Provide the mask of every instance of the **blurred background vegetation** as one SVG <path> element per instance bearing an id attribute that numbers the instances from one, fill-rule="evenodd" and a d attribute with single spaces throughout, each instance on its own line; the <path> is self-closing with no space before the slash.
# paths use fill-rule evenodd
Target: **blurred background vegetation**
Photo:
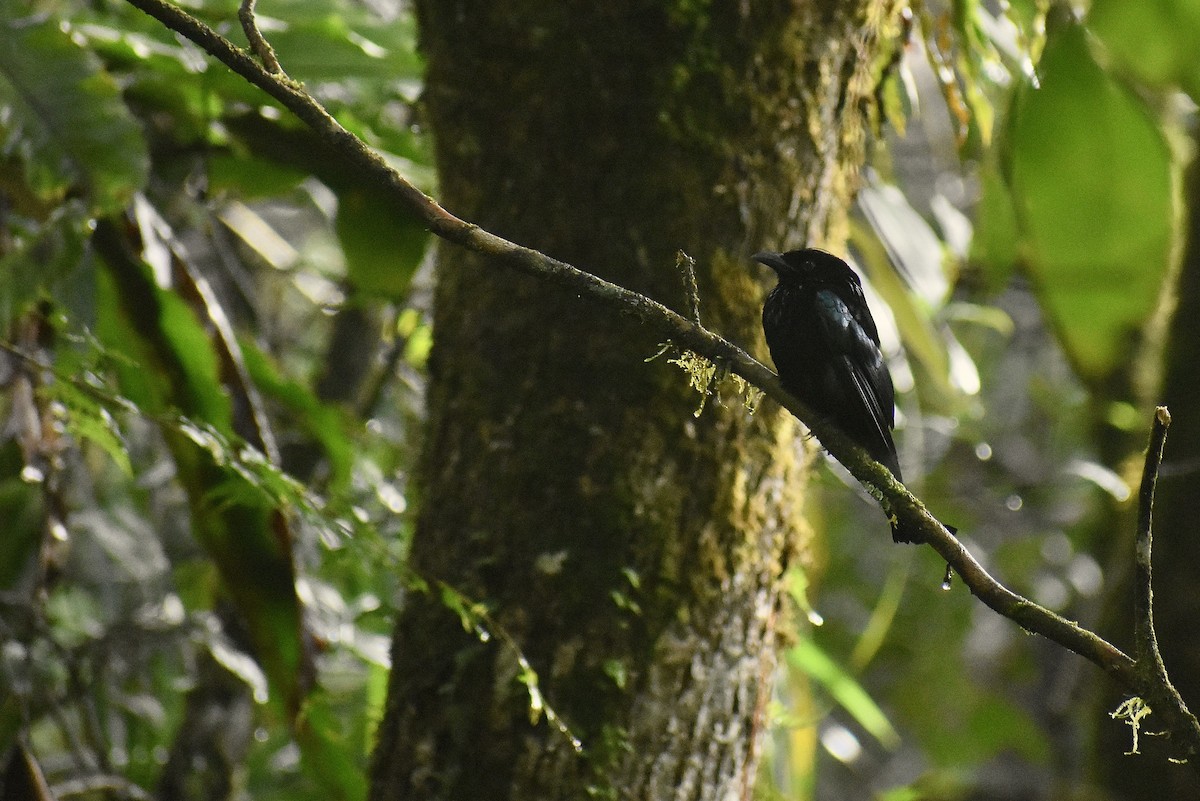
<path id="1" fill-rule="evenodd" d="M 0 752 L 8 755 L 2 798 L 364 798 L 373 726 L 381 715 L 392 613 L 422 581 L 406 570 L 429 329 L 429 235 L 322 150 L 310 133 L 239 78 L 125 3 L 0 0 L 0 472 Z M 1156 594 L 1165 657 L 1186 699 L 1200 703 L 1199 560 L 1190 539 L 1200 441 L 1196 379 L 1200 258 L 1191 244 L 1200 183 L 1190 178 L 1200 77 L 1200 4 L 1187 0 L 979 3 L 913 3 L 907 47 L 880 75 L 879 127 L 855 216 L 850 252 L 866 278 L 897 383 L 901 456 L 914 490 L 961 530 L 970 549 L 1009 586 L 1129 648 L 1127 575 L 1132 553 L 1131 496 L 1153 405 L 1166 399 L 1176 417 L 1164 467 Z M 782 663 L 758 794 L 764 798 L 1200 798 L 1187 772 L 1155 754 L 1127 757 L 1129 729 L 1107 717 L 1120 701 L 1097 670 L 985 610 L 960 587 L 941 589 L 942 568 L 932 551 L 887 547 L 876 508 L 836 463 L 826 461 L 812 479 L 814 544 L 794 578 L 799 630 Z M 421 188 L 437 194 L 420 108 L 422 69 L 412 15 L 402 0 L 270 0 L 259 19 L 287 72 Z M 235 3 L 213 0 L 194 7 L 212 25 L 238 39 Z"/>

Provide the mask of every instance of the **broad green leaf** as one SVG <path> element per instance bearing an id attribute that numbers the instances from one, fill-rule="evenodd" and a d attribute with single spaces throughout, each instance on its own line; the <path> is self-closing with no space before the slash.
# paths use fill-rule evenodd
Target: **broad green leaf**
<path id="1" fill-rule="evenodd" d="M 78 46 L 61 23 L 49 16 L 29 16 L 28 8 L 16 0 L 0 0 L 0 121 L 0 154 L 22 160 L 28 183 L 45 200 L 56 201 L 70 192 L 83 193 L 95 211 L 112 211 L 122 206 L 147 180 L 149 160 L 140 127 L 124 105 L 118 87 L 92 54 Z"/>
<path id="2" fill-rule="evenodd" d="M 306 172 L 243 152 L 240 147 L 224 153 L 216 153 L 208 161 L 208 175 L 211 187 L 217 191 L 235 190 L 238 197 L 244 199 L 273 198 L 285 194 L 296 187 L 308 176 Z"/>
<path id="3" fill-rule="evenodd" d="M 339 193 L 336 229 L 346 261 L 348 275 L 357 290 L 393 300 L 402 299 L 426 249 L 430 235 L 422 223 L 402 211 L 380 192 L 349 189 Z"/>
<path id="4" fill-rule="evenodd" d="M 1140 327 L 1154 307 L 1167 267 L 1174 234 L 1175 214 L 1171 155 L 1162 133 L 1139 100 L 1103 71 L 1092 55 L 1085 30 L 1068 20 L 1052 26 L 1038 70 L 1040 85 L 1024 87 L 1015 104 L 1011 138 L 1011 172 L 1014 206 L 1025 240 L 1028 266 L 1041 302 L 1054 321 L 1069 355 L 1082 374 L 1093 377 L 1103 375 L 1124 361 L 1129 334 Z"/>
<path id="5" fill-rule="evenodd" d="M 1121 63 L 1147 82 L 1161 86 L 1179 85 L 1195 100 L 1200 100 L 1200 61 L 1195 57 L 1200 51 L 1200 4 L 1192 0 L 1140 0 L 1134 4 L 1127 0 L 1094 0 L 1087 18 L 1087 25 Z"/>
<path id="6" fill-rule="evenodd" d="M 968 721 L 969 735 L 966 739 L 979 749 L 979 758 L 1011 749 L 1021 754 L 1023 758 L 1034 764 L 1043 764 L 1049 761 L 1053 748 L 1046 736 L 1028 713 L 1007 699 L 997 695 L 988 695 L 981 698 L 970 711 Z"/>
<path id="7" fill-rule="evenodd" d="M 928 796 L 917 788 L 905 786 L 882 791 L 875 796 L 880 801 L 919 801 Z"/>
<path id="8" fill-rule="evenodd" d="M 280 0 L 268 6 L 258 5 L 260 24 L 286 71 L 298 80 L 345 82 L 349 79 L 362 79 L 364 83 L 386 88 L 399 81 L 418 81 L 424 69 L 416 49 L 415 18 L 408 14 L 395 19 L 382 20 L 365 7 L 354 3 L 313 3 L 306 0 Z"/>

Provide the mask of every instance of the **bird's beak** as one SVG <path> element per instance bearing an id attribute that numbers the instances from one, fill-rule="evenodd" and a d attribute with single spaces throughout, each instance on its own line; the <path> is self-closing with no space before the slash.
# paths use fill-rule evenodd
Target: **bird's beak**
<path id="1" fill-rule="evenodd" d="M 753 260 L 771 268 L 777 273 L 786 268 L 786 264 L 783 260 L 781 254 L 767 251 L 755 253 L 752 257 Z"/>

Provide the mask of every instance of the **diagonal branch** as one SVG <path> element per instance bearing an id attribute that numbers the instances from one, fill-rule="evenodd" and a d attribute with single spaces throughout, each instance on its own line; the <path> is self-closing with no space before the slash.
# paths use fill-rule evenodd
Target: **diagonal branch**
<path id="1" fill-rule="evenodd" d="M 863 484 L 875 488 L 885 503 L 906 522 L 920 527 L 928 542 L 984 604 L 1033 633 L 1040 634 L 1092 662 L 1127 689 L 1154 699 L 1157 680 L 1143 675 L 1130 657 L 1097 635 L 1008 589 L 991 576 L 952 534 L 887 470 L 838 430 L 823 422 L 783 389 L 776 375 L 739 347 L 655 301 L 541 253 L 503 239 L 457 217 L 416 188 L 359 139 L 344 128 L 297 83 L 280 74 L 274 74 L 196 18 L 164 0 L 126 0 L 197 45 L 276 100 L 316 132 L 329 147 L 336 149 L 363 178 L 385 188 L 400 206 L 420 219 L 435 236 L 491 258 L 495 263 L 567 289 L 635 319 L 664 338 L 720 364 L 758 388 L 808 425 L 824 447 Z M 1200 734 L 1184 728 L 1179 732 L 1184 742 L 1200 743 Z"/>

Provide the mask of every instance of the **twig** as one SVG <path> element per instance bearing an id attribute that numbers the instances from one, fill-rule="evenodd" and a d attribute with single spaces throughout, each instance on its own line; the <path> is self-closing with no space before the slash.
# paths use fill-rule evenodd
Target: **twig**
<path id="1" fill-rule="evenodd" d="M 397 203 L 418 216 L 435 235 L 474 252 L 493 258 L 494 262 L 586 296 L 633 318 L 679 345 L 726 366 L 806 423 L 824 447 L 861 482 L 875 489 L 903 521 L 919 527 L 927 541 L 955 571 L 978 599 L 1000 614 L 1074 652 L 1098 666 L 1121 685 L 1134 692 L 1146 692 L 1146 684 L 1128 655 L 1093 633 L 1006 588 L 987 573 L 958 540 L 887 470 L 839 430 L 822 421 L 783 389 L 776 375 L 740 348 L 651 299 L 490 233 L 453 215 L 408 182 L 360 140 L 334 120 L 325 109 L 295 83 L 271 73 L 197 19 L 163 0 L 126 0 L 195 43 L 283 105 L 371 180 L 391 191 Z"/>
<path id="2" fill-rule="evenodd" d="M 702 325 L 699 310 L 699 293 L 695 270 L 695 259 L 682 250 L 678 250 L 676 257 L 676 266 L 680 271 L 683 277 L 685 293 L 688 305 L 689 318 L 698 326 Z"/>
<path id="3" fill-rule="evenodd" d="M 259 58 L 268 72 L 274 75 L 284 75 L 283 70 L 276 56 L 272 47 L 259 30 L 255 17 L 255 10 L 256 0 L 242 0 L 238 13 L 238 17 L 251 49 Z"/>
<path id="4" fill-rule="evenodd" d="M 1143 694 L 1152 709 L 1161 715 L 1189 761 L 1193 761 L 1200 751 L 1200 725 L 1170 680 L 1158 646 L 1153 617 L 1152 562 L 1153 508 L 1156 484 L 1171 416 L 1166 406 L 1158 406 L 1155 411 L 1139 494 L 1139 509 L 1135 552 L 1134 623 L 1136 666 Z"/>
<path id="5" fill-rule="evenodd" d="M 1156 410 L 1145 460 L 1139 496 L 1139 509 L 1135 555 L 1135 583 L 1134 612 L 1135 656 L 1140 670 L 1150 665 L 1162 680 L 1166 681 L 1166 674 L 1157 642 L 1153 619 L 1152 568 L 1152 529 L 1153 507 L 1156 483 L 1171 417 L 1166 407 L 1160 406 Z"/>

